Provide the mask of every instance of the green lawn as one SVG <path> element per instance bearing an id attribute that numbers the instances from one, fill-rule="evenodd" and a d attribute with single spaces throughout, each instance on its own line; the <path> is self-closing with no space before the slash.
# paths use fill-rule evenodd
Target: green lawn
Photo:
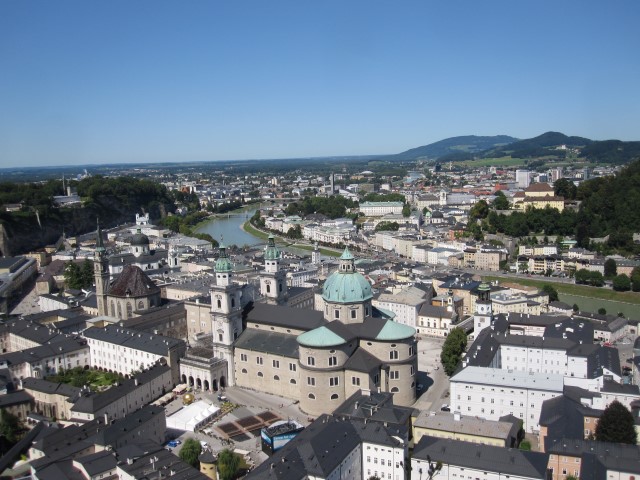
<path id="1" fill-rule="evenodd" d="M 263 232 L 257 229 L 251 225 L 250 220 L 247 220 L 243 225 L 243 229 L 248 233 L 254 236 L 263 240 L 267 240 L 269 236 L 269 234 Z"/>
<path id="2" fill-rule="evenodd" d="M 123 377 L 119 374 L 90 369 L 85 370 L 83 367 L 77 367 L 70 370 L 63 371 L 55 375 L 46 376 L 46 379 L 53 382 L 57 382 L 69 384 L 76 387 L 81 387 L 84 385 L 88 385 L 96 389 L 112 385 L 117 381 L 122 379 Z"/>
<path id="3" fill-rule="evenodd" d="M 516 158 L 512 158 L 509 156 L 504 157 L 496 158 L 491 158 L 476 160 L 471 160 L 460 162 L 460 164 L 469 167 L 476 167 L 499 166 L 521 166 L 525 165 L 524 159 Z M 445 169 L 447 168 L 443 166 Z"/>
<path id="4" fill-rule="evenodd" d="M 339 257 L 341 254 L 341 252 L 327 249 L 319 246 L 319 250 L 321 254 L 328 256 Z M 294 244 L 293 247 L 296 248 L 305 250 L 309 251 L 313 251 L 315 247 L 310 245 L 298 244 Z"/>
<path id="5" fill-rule="evenodd" d="M 513 279 L 504 277 L 484 276 L 482 280 L 491 281 L 508 282 L 516 284 L 541 288 L 546 284 L 550 284 L 560 293 L 584 297 L 594 298 L 611 301 L 635 304 L 640 306 L 640 293 L 632 292 L 619 292 L 606 288 L 591 287 L 566 283 L 559 283 L 551 282 L 529 278 L 524 279 L 520 278 Z"/>

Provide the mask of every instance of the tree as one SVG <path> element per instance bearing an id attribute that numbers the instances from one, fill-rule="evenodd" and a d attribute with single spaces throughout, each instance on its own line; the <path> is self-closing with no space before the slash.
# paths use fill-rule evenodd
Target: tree
<path id="1" fill-rule="evenodd" d="M 542 289 L 543 292 L 549 295 L 549 301 L 551 302 L 558 301 L 558 298 L 559 299 L 557 290 L 551 285 L 549 284 L 545 284 Z"/>
<path id="2" fill-rule="evenodd" d="M 520 442 L 519 449 L 525 451 L 531 451 L 531 443 L 527 440 L 522 440 L 524 441 Z"/>
<path id="3" fill-rule="evenodd" d="M 22 429 L 19 418 L 8 411 L 4 409 L 0 409 L 0 435 L 6 438 L 9 443 L 13 443 L 17 442 L 20 433 Z"/>
<path id="4" fill-rule="evenodd" d="M 635 445 L 637 441 L 634 419 L 632 414 L 626 407 L 615 399 L 605 410 L 598 421 L 595 432 L 596 440 L 600 441 L 631 444 Z"/>
<path id="5" fill-rule="evenodd" d="M 80 270 L 77 264 L 74 262 L 69 261 L 65 266 L 63 275 L 65 282 L 65 287 L 75 289 L 79 288 L 80 276 Z"/>
<path id="6" fill-rule="evenodd" d="M 457 327 L 452 329 L 447 338 L 443 346 L 441 354 L 441 362 L 446 373 L 449 377 L 454 373 L 464 351 L 467 345 L 467 337 L 464 331 L 461 328 Z"/>
<path id="7" fill-rule="evenodd" d="M 604 263 L 604 276 L 607 278 L 611 278 L 616 276 L 617 274 L 617 265 L 615 260 L 611 258 L 608 258 Z"/>
<path id="8" fill-rule="evenodd" d="M 200 442 L 192 438 L 188 438 L 184 443 L 179 453 L 179 458 L 195 468 L 199 469 L 199 462 L 198 458 L 201 453 L 202 449 Z"/>
<path id="9" fill-rule="evenodd" d="M 218 475 L 221 480 L 233 480 L 236 476 L 239 470 L 241 459 L 239 455 L 228 449 L 224 449 L 218 454 L 217 463 Z"/>
<path id="10" fill-rule="evenodd" d="M 506 197 L 502 191 L 497 191 L 495 194 L 495 198 L 493 202 L 492 203 L 492 207 L 496 210 L 507 210 L 510 208 L 510 204 L 508 199 Z"/>
<path id="11" fill-rule="evenodd" d="M 81 270 L 82 287 L 85 288 L 92 286 L 94 282 L 94 266 L 92 262 L 86 258 L 82 265 Z"/>
<path id="12" fill-rule="evenodd" d="M 292 227 L 287 231 L 286 236 L 287 238 L 296 239 L 300 239 L 304 236 L 302 236 L 302 231 L 301 224 L 300 226 L 299 224 Z"/>
<path id="13" fill-rule="evenodd" d="M 571 181 L 565 178 L 560 178 L 554 182 L 554 194 L 557 196 L 561 196 L 568 200 L 572 200 L 576 198 L 577 188 L 575 184 Z"/>
<path id="14" fill-rule="evenodd" d="M 378 232 L 381 231 L 397 231 L 399 228 L 399 224 L 396 222 L 382 221 L 377 224 L 374 231 Z"/>
<path id="15" fill-rule="evenodd" d="M 410 217 L 411 215 L 411 208 L 409 204 L 408 203 L 404 205 L 402 209 L 402 213 L 403 217 Z"/>
<path id="16" fill-rule="evenodd" d="M 602 308 L 599 308 L 597 313 L 602 315 L 606 315 L 607 312 L 605 308 L 601 307 Z"/>
<path id="17" fill-rule="evenodd" d="M 628 276 L 624 274 L 619 275 L 615 276 L 612 282 L 613 289 L 617 291 L 629 291 L 631 288 L 631 281 Z"/>
<path id="18" fill-rule="evenodd" d="M 468 215 L 470 223 L 474 221 L 479 219 L 483 219 L 487 217 L 489 212 L 489 206 L 485 200 L 481 200 L 474 204 L 470 210 Z"/>
<path id="19" fill-rule="evenodd" d="M 630 280 L 631 280 L 632 285 L 632 289 L 635 293 L 640 291 L 640 267 L 635 267 L 632 271 Z"/>
<path id="20" fill-rule="evenodd" d="M 579 310 L 579 305 L 574 303 L 572 308 L 573 312 L 578 312 Z"/>

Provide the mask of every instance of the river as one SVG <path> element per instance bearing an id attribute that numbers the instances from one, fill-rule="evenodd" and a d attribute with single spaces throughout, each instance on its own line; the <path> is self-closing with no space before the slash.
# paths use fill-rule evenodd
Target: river
<path id="1" fill-rule="evenodd" d="M 257 209 L 254 208 L 232 213 L 233 216 L 229 218 L 225 217 L 219 217 L 213 218 L 203 223 L 196 228 L 196 233 L 207 233 L 220 243 L 222 238 L 225 245 L 235 245 L 239 247 L 249 245 L 264 244 L 264 240 L 253 236 L 246 232 L 241 228 L 244 223 L 253 216 Z"/>

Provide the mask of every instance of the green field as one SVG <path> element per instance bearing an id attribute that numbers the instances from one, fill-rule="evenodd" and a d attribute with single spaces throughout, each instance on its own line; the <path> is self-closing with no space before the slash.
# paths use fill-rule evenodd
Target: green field
<path id="1" fill-rule="evenodd" d="M 501 166 L 521 166 L 525 165 L 524 159 L 516 158 L 512 158 L 509 156 L 505 157 L 495 158 L 491 158 L 476 160 L 470 160 L 462 162 L 458 163 L 467 167 L 478 167 Z"/>
<path id="2" fill-rule="evenodd" d="M 530 278 L 516 278 L 512 279 L 507 277 L 489 276 L 483 276 L 483 280 L 488 281 L 497 281 L 502 283 L 507 282 L 527 286 L 532 286 L 537 288 L 541 288 L 546 284 L 552 285 L 558 292 L 560 300 L 570 305 L 577 304 L 581 310 L 596 312 L 600 308 L 605 308 L 608 313 L 616 314 L 619 312 L 623 312 L 627 318 L 636 318 L 640 317 L 638 313 L 638 305 L 640 305 L 640 293 L 632 292 L 619 292 L 606 288 L 591 287 L 582 285 L 577 285 L 570 283 L 558 283 Z"/>
<path id="3" fill-rule="evenodd" d="M 605 288 L 592 287 L 570 283 L 560 283 L 552 282 L 530 278 L 516 278 L 512 279 L 507 277 L 489 276 L 483 276 L 483 280 L 490 281 L 508 282 L 516 284 L 541 288 L 546 284 L 550 284 L 560 293 L 604 300 L 631 304 L 640 305 L 640 293 L 632 292 L 617 292 L 613 290 Z"/>

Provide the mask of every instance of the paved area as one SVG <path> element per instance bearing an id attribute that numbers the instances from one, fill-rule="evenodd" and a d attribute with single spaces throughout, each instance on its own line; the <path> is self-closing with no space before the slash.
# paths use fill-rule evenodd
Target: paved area
<path id="1" fill-rule="evenodd" d="M 179 431 L 169 433 L 171 437 L 179 438 L 183 443 L 186 438 L 195 438 L 201 441 L 207 442 L 208 448 L 215 453 L 225 448 L 232 448 L 249 452 L 248 456 L 254 465 L 258 465 L 268 458 L 261 450 L 260 431 L 252 432 L 251 435 L 229 440 L 216 430 L 215 426 L 267 411 L 271 411 L 284 419 L 292 419 L 296 420 L 304 425 L 308 425 L 312 419 L 300 411 L 297 403 L 290 399 L 260 392 L 252 391 L 235 387 L 228 387 L 224 393 L 228 400 L 239 407 L 219 418 L 213 424 L 202 429 L 210 431 L 185 432 Z M 221 406 L 222 402 L 218 401 L 216 393 L 195 391 L 196 398 Z M 182 399 L 181 397 L 168 404 L 165 408 L 168 416 L 182 408 Z M 182 445 L 172 449 L 177 455 Z"/>
<path id="2" fill-rule="evenodd" d="M 419 339 L 418 346 L 418 384 L 424 385 L 418 399 L 412 407 L 422 410 L 439 410 L 443 403 L 449 403 L 448 399 L 449 393 L 449 381 L 440 364 L 440 354 L 445 338 L 436 338 L 424 337 Z"/>

